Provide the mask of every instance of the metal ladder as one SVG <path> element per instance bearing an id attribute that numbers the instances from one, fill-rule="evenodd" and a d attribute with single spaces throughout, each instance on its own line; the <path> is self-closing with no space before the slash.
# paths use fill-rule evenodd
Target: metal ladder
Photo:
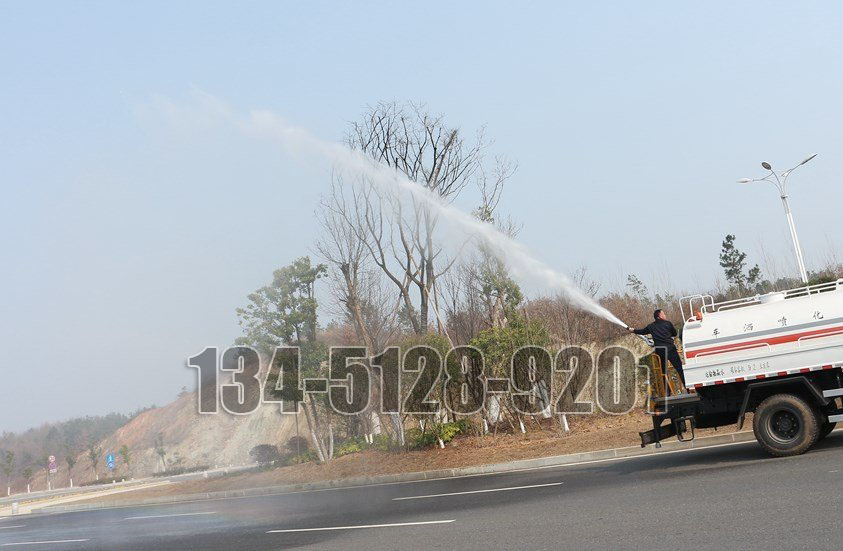
<path id="1" fill-rule="evenodd" d="M 651 355 L 653 370 L 653 376 L 648 385 L 648 390 L 649 410 L 655 412 L 655 398 L 662 398 L 666 397 L 665 384 L 666 379 L 670 394 L 674 396 L 678 394 L 674 381 L 664 370 L 659 356 L 654 351 Z"/>

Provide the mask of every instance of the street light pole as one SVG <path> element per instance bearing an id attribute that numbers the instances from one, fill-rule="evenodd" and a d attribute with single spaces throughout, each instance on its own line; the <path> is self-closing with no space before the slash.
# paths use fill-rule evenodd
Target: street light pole
<path id="1" fill-rule="evenodd" d="M 761 162 L 763 168 L 771 172 L 763 178 L 740 178 L 737 183 L 745 184 L 754 182 L 765 181 L 772 183 L 778 190 L 782 201 L 788 224 L 797 261 L 797 264 L 803 283 L 808 284 L 808 278 L 801 247 L 798 237 L 792 212 L 789 206 L 786 184 L 789 176 L 796 168 L 805 164 L 814 158 L 816 154 L 807 158 L 797 165 L 783 172 L 780 177 L 772 168 L 768 162 Z"/>
<path id="2" fill-rule="evenodd" d="M 807 284 L 809 280 L 808 279 L 803 256 L 791 210 L 790 209 L 787 199 L 787 195 L 782 195 L 781 197 L 788 222 L 789 227 L 797 260 L 798 266 L 803 283 Z"/>

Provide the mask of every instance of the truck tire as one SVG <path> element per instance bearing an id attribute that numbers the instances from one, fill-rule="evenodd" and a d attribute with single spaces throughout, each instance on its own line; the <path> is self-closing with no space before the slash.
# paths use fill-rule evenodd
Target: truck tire
<path id="1" fill-rule="evenodd" d="M 753 431 L 758 442 L 769 454 L 776 456 L 789 456 L 802 454 L 810 448 L 818 439 L 820 430 L 819 420 L 813 408 L 804 400 L 798 396 L 791 394 L 776 394 L 764 399 L 755 410 L 753 421 Z"/>
<path id="2" fill-rule="evenodd" d="M 836 422 L 830 422 L 826 421 L 821 425 L 818 436 L 818 440 L 822 440 L 832 432 L 836 426 Z"/>

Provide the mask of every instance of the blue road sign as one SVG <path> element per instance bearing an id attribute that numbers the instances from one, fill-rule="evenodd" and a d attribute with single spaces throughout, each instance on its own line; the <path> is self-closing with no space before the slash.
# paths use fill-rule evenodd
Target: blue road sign
<path id="1" fill-rule="evenodd" d="M 113 470 L 115 466 L 115 457 L 113 452 L 109 452 L 106 457 L 107 467 L 111 470 Z"/>

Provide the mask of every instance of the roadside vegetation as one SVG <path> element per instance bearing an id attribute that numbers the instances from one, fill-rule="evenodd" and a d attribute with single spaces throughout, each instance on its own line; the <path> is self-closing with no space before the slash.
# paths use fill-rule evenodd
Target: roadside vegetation
<path id="1" fill-rule="evenodd" d="M 550 415 L 548 388 L 564 388 L 563 403 L 572 407 L 579 398 L 591 399 L 590 371 L 553 372 L 538 376 L 519 365 L 512 376 L 522 395 L 498 394 L 486 399 L 484 377 L 509 378 L 513 354 L 524 346 L 544 347 L 553 355 L 573 345 L 589 352 L 628 337 L 619 327 L 579 309 L 562 295 L 528 296 L 491 249 L 473 240 L 454 249 L 440 218 L 420 203 L 402 204 L 368 181 L 348 183 L 340 171 L 332 175 L 315 215 L 322 230 L 311 255 L 293 259 L 267 276 L 267 284 L 248 295 L 236 314 L 243 332 L 234 344 L 256 348 L 267 365 L 276 346 L 299 346 L 302 378 L 326 378 L 331 346 L 364 346 L 368 350 L 372 383 L 369 395 L 354 395 L 355 401 L 371 405 L 355 415 L 338 415 L 329 405 L 328 394 L 307 393 L 295 418 L 296 436 L 284 442 L 256 442 L 244 459 L 268 468 L 309 463 L 327 464 L 336 458 L 372 450 L 398 454 L 447 446 L 456 440 L 501 435 L 525 435 L 534 431 L 564 437 L 571 431 L 568 417 Z M 471 204 L 473 215 L 510 236 L 517 236 L 521 225 L 501 212 L 502 197 L 518 165 L 493 152 L 483 132 L 470 136 L 418 104 L 379 103 L 348 127 L 346 145 L 372 160 L 392 167 L 448 203 Z M 71 472 L 81 456 L 91 483 L 106 482 L 101 441 L 139 413 L 80 418 L 0 437 L 0 470 L 8 486 L 25 486 L 36 473 L 48 470 L 47 457 L 54 454 Z M 419 344 L 434 349 L 444 361 L 444 372 L 453 377 L 466 372 L 467 391 L 441 383 L 432 384 L 428 399 L 441 403 L 461 403 L 464 413 L 381 413 L 375 405 L 407 395 L 413 382 L 398 378 L 395 346 L 409 353 L 404 362 L 418 361 L 412 349 Z M 628 274 L 624 289 L 604 292 L 583 268 L 570 275 L 579 288 L 626 322 L 640 327 L 650 322 L 653 309 L 662 307 L 681 330 L 678 299 L 686 294 L 677 289 L 656 291 L 636 274 Z M 724 236 L 718 261 L 725 278 L 707 292 L 719 300 L 801 286 L 798 279 L 781 275 L 774 262 L 766 257 L 752 263 L 733 234 Z M 205 469 L 213 457 L 190 464 L 176 450 L 178 443 L 157 432 L 151 445 L 157 459 L 157 475 L 165 476 Z M 812 284 L 843 278 L 843 267 L 831 258 L 824 267 L 810 274 Z M 151 473 L 133 473 L 136 451 L 125 445 L 116 449 L 123 470 L 117 478 Z M 642 393 L 633 378 L 624 380 L 621 393 Z M 485 371 L 480 373 L 476 352 L 485 358 Z M 647 365 L 647 348 L 640 347 L 640 362 Z M 274 397 L 290 399 L 290 385 Z"/>
<path id="2" fill-rule="evenodd" d="M 247 305 L 237 311 L 244 334 L 236 343 L 255 347 L 268 362 L 276 345 L 300 346 L 302 377 L 327 377 L 330 346 L 364 346 L 377 361 L 370 364 L 374 375 L 370 396 L 355 397 L 374 404 L 396 390 L 395 362 L 387 361 L 392 346 L 405 351 L 418 344 L 434 348 L 443 359 L 453 347 L 470 346 L 484 354 L 486 377 L 509 377 L 512 355 L 523 346 L 542 346 L 555 353 L 572 344 L 591 350 L 624 337 L 622 329 L 578 309 L 562 296 L 526 297 L 504 265 L 483 244 L 467 243 L 457 254 L 443 246 L 438 217 L 421 204 L 396 205 L 396 200 L 365 180 L 350 186 L 335 174 L 317 212 L 323 236 L 313 245 L 318 258 L 302 257 L 275 271 L 271 283 L 249 295 Z M 467 413 L 405 414 L 381 413 L 370 407 L 358 415 L 337 415 L 329 406 L 327 394 L 304 395 L 302 432 L 307 435 L 308 451 L 294 454 L 282 445 L 269 463 L 282 465 L 309 459 L 325 464 L 337 457 L 373 448 L 399 452 L 428 447 L 442 447 L 459 435 L 480 435 L 502 432 L 524 434 L 536 428 L 565 434 L 570 429 L 564 416 L 550 419 L 547 389 L 566 387 L 565 401 L 572 405 L 583 390 L 588 398 L 588 372 L 549 375 L 559 380 L 530 379 L 525 368 L 513 374 L 529 399 L 539 404 L 530 416 L 507 395 L 496 396 L 481 410 L 483 376 L 469 377 Z M 499 212 L 502 195 L 517 165 L 499 156 L 491 156 L 484 135 L 472 139 L 417 104 L 381 103 L 366 112 L 348 128 L 347 145 L 380 163 L 389 165 L 449 203 L 475 201 L 474 216 L 515 236 L 521 226 Z M 677 291 L 654 293 L 640 277 L 630 273 L 624 290 L 604 294 L 584 269 L 572 274 L 576 284 L 622 319 L 639 326 L 647 325 L 655 308 L 664 308 L 682 330 Z M 725 235 L 719 259 L 725 281 L 709 291 L 717 300 L 800 286 L 799 279 L 762 274 L 762 268 L 738 248 L 736 236 Z M 477 369 L 471 350 L 446 358 L 445 373 L 456 374 L 461 368 Z M 832 262 L 811 275 L 812 284 L 843 277 L 840 264 Z M 455 389 L 439 382 L 428 398 L 443 403 L 456 401 Z M 318 305 L 316 297 L 328 295 L 330 301 Z M 642 392 L 642 388 L 623 388 L 622 393 Z M 317 312 L 327 312 L 327 324 L 320 321 Z M 415 361 L 411 351 L 405 362 Z"/>

